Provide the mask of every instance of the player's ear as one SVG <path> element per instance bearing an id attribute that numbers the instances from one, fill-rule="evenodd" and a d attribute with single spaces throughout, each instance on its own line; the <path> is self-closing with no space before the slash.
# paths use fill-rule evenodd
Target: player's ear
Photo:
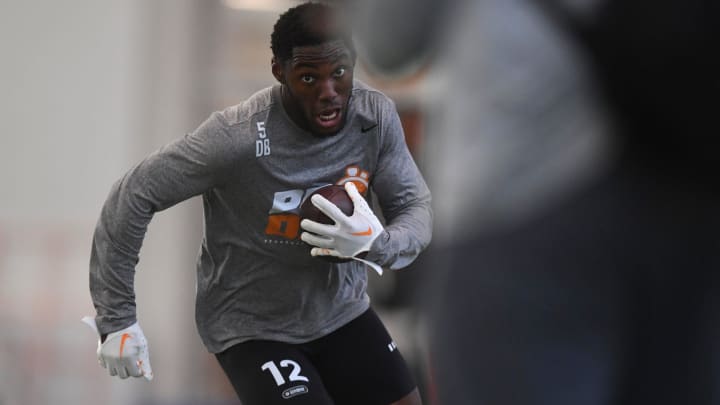
<path id="1" fill-rule="evenodd" d="M 274 56 L 271 61 L 271 68 L 273 76 L 282 84 L 285 84 L 285 81 L 283 73 L 282 65 Z"/>

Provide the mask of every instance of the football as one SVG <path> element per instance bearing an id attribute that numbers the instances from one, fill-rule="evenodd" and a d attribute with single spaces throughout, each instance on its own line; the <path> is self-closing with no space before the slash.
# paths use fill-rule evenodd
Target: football
<path id="1" fill-rule="evenodd" d="M 302 219 L 307 219 L 324 224 L 333 224 L 333 221 L 312 204 L 311 199 L 312 195 L 319 194 L 337 206 L 344 214 L 349 216 L 353 214 L 354 207 L 353 203 L 343 186 L 339 185 L 329 185 L 318 189 L 311 194 L 302 204 L 300 210 L 300 215 Z"/>
<path id="2" fill-rule="evenodd" d="M 308 219 L 320 223 L 329 225 L 335 223 L 331 219 L 314 206 L 310 200 L 312 195 L 319 194 L 340 208 L 343 213 L 349 216 L 354 212 L 354 204 L 345 190 L 344 186 L 336 185 L 329 185 L 318 189 L 311 194 L 302 204 L 300 210 L 301 219 Z M 328 256 L 319 256 L 317 257 L 329 262 L 340 263 L 349 261 L 352 259 L 344 259 Z"/>

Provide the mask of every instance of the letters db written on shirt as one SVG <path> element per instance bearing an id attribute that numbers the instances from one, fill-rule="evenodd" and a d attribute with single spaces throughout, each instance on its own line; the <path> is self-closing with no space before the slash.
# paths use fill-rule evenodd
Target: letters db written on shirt
<path id="1" fill-rule="evenodd" d="M 264 120 L 257 123 L 258 138 L 256 141 L 256 157 L 269 156 L 271 151 L 270 150 L 270 141 L 267 136 Z"/>

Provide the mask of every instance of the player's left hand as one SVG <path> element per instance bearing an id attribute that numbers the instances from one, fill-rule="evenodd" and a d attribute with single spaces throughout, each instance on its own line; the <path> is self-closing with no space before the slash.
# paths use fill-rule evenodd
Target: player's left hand
<path id="1" fill-rule="evenodd" d="M 362 253 L 367 252 L 375 239 L 383 232 L 384 228 L 356 187 L 353 182 L 346 182 L 345 188 L 354 205 L 354 210 L 352 216 L 347 216 L 335 205 L 319 194 L 313 195 L 310 202 L 336 223 L 329 225 L 323 224 L 307 219 L 302 220 L 300 225 L 304 231 L 301 235 L 301 240 L 313 246 L 311 256 L 332 256 L 342 258 L 353 258 Z"/>

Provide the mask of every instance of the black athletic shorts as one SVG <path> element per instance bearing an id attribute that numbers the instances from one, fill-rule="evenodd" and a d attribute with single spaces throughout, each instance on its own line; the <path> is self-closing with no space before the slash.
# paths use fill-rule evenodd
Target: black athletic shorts
<path id="1" fill-rule="evenodd" d="M 243 405 L 270 405 L 274 404 L 295 405 L 303 404 L 322 405 L 328 404 L 343 405 L 386 405 L 399 400 L 411 392 L 416 386 L 404 360 L 381 321 L 372 309 L 368 309 L 365 313 L 329 335 L 304 344 L 291 344 L 269 341 L 250 341 L 238 344 L 216 355 L 222 367 L 229 378 Z"/>

